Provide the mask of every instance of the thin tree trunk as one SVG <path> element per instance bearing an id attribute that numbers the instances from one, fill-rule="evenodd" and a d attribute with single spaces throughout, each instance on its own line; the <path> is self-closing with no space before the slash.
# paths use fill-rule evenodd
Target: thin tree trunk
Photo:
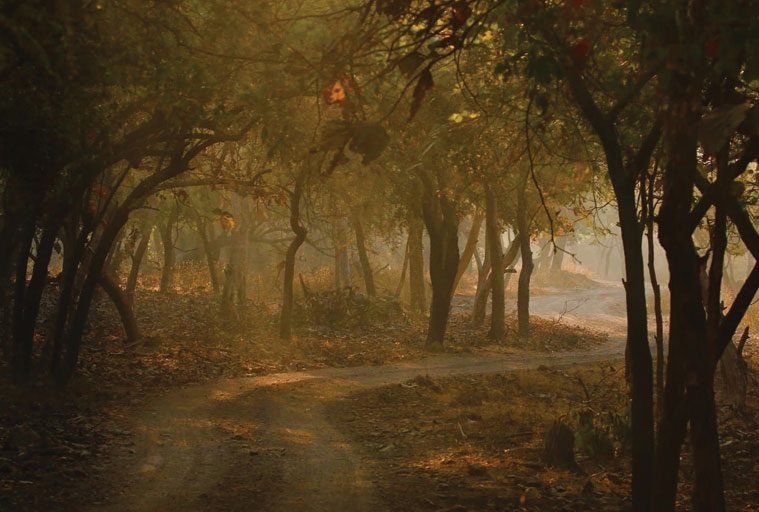
<path id="1" fill-rule="evenodd" d="M 366 240 L 361 222 L 360 211 L 355 208 L 352 213 L 352 219 L 356 241 L 356 246 L 362 270 L 367 294 L 370 297 L 376 297 L 376 291 L 373 274 L 369 260 L 366 245 Z"/>
<path id="2" fill-rule="evenodd" d="M 19 385 L 29 380 L 30 362 L 26 363 L 26 354 L 31 352 L 31 348 L 26 346 L 31 341 L 26 339 L 25 310 L 27 286 L 26 279 L 36 224 L 35 219 L 30 219 L 23 230 L 21 242 L 17 256 L 14 295 L 13 322 L 13 343 L 11 353 L 13 368 L 13 380 Z"/>
<path id="3" fill-rule="evenodd" d="M 560 272 L 562 268 L 563 261 L 566 253 L 566 250 L 570 245 L 571 238 L 567 237 L 560 237 L 560 239 L 556 241 L 556 249 L 553 255 L 551 263 L 551 272 Z M 558 246 L 560 242 L 562 245 Z"/>
<path id="4" fill-rule="evenodd" d="M 222 290 L 220 305 L 220 314 L 222 318 L 231 319 L 234 312 L 233 305 L 241 258 L 241 231 L 236 228 L 232 233 L 230 237 L 229 256 L 229 260 L 224 270 L 224 280 Z"/>
<path id="5" fill-rule="evenodd" d="M 242 227 L 240 235 L 240 242 L 236 273 L 235 286 L 238 308 L 241 313 L 240 317 L 242 318 L 243 314 L 246 310 L 245 306 L 247 302 L 247 270 L 249 235 L 247 227 Z"/>
<path id="6" fill-rule="evenodd" d="M 656 120 L 627 168 L 625 162 L 614 119 L 607 117 L 596 103 L 582 76 L 568 69 L 567 83 L 584 116 L 592 126 L 603 148 L 609 175 L 618 205 L 619 224 L 623 243 L 626 280 L 627 338 L 633 372 L 633 382 L 631 396 L 632 462 L 632 504 L 635 511 L 650 511 L 654 502 L 654 461 L 653 378 L 652 363 L 648 340 L 645 283 L 641 245 L 641 232 L 638 219 L 635 191 L 636 175 L 648 168 L 651 153 L 655 148 L 661 135 L 661 123 Z"/>
<path id="7" fill-rule="evenodd" d="M 458 268 L 453 290 L 455 294 L 457 288 L 460 281 L 470 264 L 476 249 L 482 224 L 485 217 L 483 214 L 478 212 L 472 217 L 472 224 L 464 250 L 462 253 Z"/>
<path id="8" fill-rule="evenodd" d="M 517 298 L 518 328 L 518 332 L 520 339 L 530 339 L 530 334 L 529 305 L 530 293 L 529 289 L 531 276 L 534 267 L 532 257 L 532 252 L 530 247 L 529 222 L 527 218 L 526 205 L 526 191 L 527 175 L 526 172 L 520 180 L 517 196 L 517 225 L 519 232 L 519 236 L 522 265 L 519 276 Z"/>
<path id="9" fill-rule="evenodd" d="M 197 227 L 203 248 L 209 273 L 209 277 L 211 282 L 213 293 L 217 296 L 220 290 L 220 286 L 217 268 L 217 261 L 216 254 L 209 239 L 206 222 L 198 215 L 196 222 Z"/>
<path id="10" fill-rule="evenodd" d="M 140 334 L 138 325 L 128 297 L 121 289 L 119 285 L 114 278 L 103 272 L 98 282 L 103 290 L 104 290 L 116 307 L 123 325 L 126 336 L 127 342 L 132 343 L 140 339 Z"/>
<path id="11" fill-rule="evenodd" d="M 409 260 L 409 273 L 411 309 L 421 314 L 426 313 L 426 294 L 424 278 L 423 228 L 422 223 L 415 219 L 409 222 L 408 242 Z"/>
<path id="12" fill-rule="evenodd" d="M 133 255 L 131 256 L 132 262 L 129 275 L 126 283 L 125 294 L 130 304 L 134 304 L 134 295 L 139 274 L 139 271 L 148 248 L 150 239 L 154 226 L 153 222 L 146 222 L 143 226 L 142 230 L 142 235 Z"/>
<path id="13" fill-rule="evenodd" d="M 59 369 L 61 355 L 63 350 L 64 337 L 71 307 L 74 299 L 74 290 L 77 279 L 77 271 L 82 260 L 89 233 L 84 227 L 77 235 L 78 217 L 69 217 L 64 226 L 63 268 L 56 314 L 53 338 L 53 348 L 49 365 L 50 375 L 56 375 Z"/>
<path id="14" fill-rule="evenodd" d="M 283 300 L 280 321 L 279 336 L 281 340 L 290 341 L 292 333 L 292 314 L 294 302 L 293 288 L 295 260 L 298 249 L 305 241 L 307 234 L 307 229 L 301 224 L 300 215 L 300 204 L 307 175 L 307 168 L 303 168 L 299 173 L 296 179 L 293 191 L 290 198 L 290 226 L 295 235 L 286 252 L 283 288 Z"/>
<path id="15" fill-rule="evenodd" d="M 541 272 L 545 272 L 550 268 L 552 260 L 553 254 L 553 247 L 550 241 L 550 237 L 544 236 L 538 239 L 544 242 L 540 250 L 538 258 L 537 264 L 534 264 L 534 269 Z"/>
<path id="16" fill-rule="evenodd" d="M 654 301 L 654 310 L 656 330 L 655 338 L 656 350 L 656 366 L 655 370 L 656 382 L 656 408 L 658 419 L 664 416 L 664 362 L 663 333 L 663 318 L 661 296 L 661 291 L 656 272 L 655 261 L 654 218 L 654 194 L 655 190 L 654 181 L 657 166 L 655 166 L 653 174 L 646 183 L 645 178 L 646 174 L 642 174 L 641 182 L 644 187 L 643 196 L 645 200 L 643 205 L 645 218 L 648 256 L 648 266 L 649 276 L 653 291 Z"/>
<path id="17" fill-rule="evenodd" d="M 174 230 L 179 214 L 178 206 L 173 206 L 166 223 L 160 231 L 163 248 L 163 261 L 159 293 L 167 293 L 173 284 L 173 277 L 175 257 L 174 238 Z"/>
<path id="18" fill-rule="evenodd" d="M 340 290 L 343 286 L 341 280 L 342 266 L 341 255 L 342 257 L 341 247 L 342 243 L 337 220 L 333 220 L 332 227 L 332 234 L 334 250 L 334 282 L 335 290 Z"/>
<path id="19" fill-rule="evenodd" d="M 747 384 L 748 379 L 747 372 L 747 365 L 742 356 L 742 350 L 746 341 L 749 336 L 749 328 L 747 325 L 740 340 L 737 348 L 731 339 L 725 347 L 719 362 L 724 394 L 727 403 L 739 411 L 744 411 L 746 404 Z"/>
<path id="20" fill-rule="evenodd" d="M 603 266 L 604 269 L 602 274 L 605 280 L 608 278 L 610 273 L 611 258 L 613 251 L 613 247 L 609 246 L 611 247 L 607 247 L 604 253 L 605 255 Z"/>
<path id="21" fill-rule="evenodd" d="M 481 327 L 484 323 L 486 315 L 488 298 L 492 289 L 492 284 L 490 280 L 490 276 L 492 268 L 491 263 L 490 238 L 486 236 L 485 240 L 484 257 L 482 264 L 479 269 L 478 276 L 478 280 L 471 321 L 471 325 L 476 328 Z"/>
<path id="22" fill-rule="evenodd" d="M 400 298 L 403 287 L 405 283 L 407 270 L 409 261 L 409 246 L 408 241 L 405 248 L 402 269 L 398 285 L 395 291 L 394 296 L 396 299 Z"/>
<path id="23" fill-rule="evenodd" d="M 505 336 L 505 297 L 503 263 L 503 250 L 501 242 L 501 231 L 499 223 L 496 200 L 492 188 L 486 187 L 486 230 L 487 236 L 490 240 L 489 244 L 492 269 L 490 281 L 492 288 L 491 319 L 491 324 L 488 338 L 497 341 L 502 341 Z"/>
<path id="24" fill-rule="evenodd" d="M 195 145 L 180 157 L 172 158 L 171 163 L 165 167 L 155 172 L 137 184 L 123 201 L 116 207 L 104 227 L 96 248 L 92 256 L 68 331 L 62 343 L 62 348 L 65 352 L 55 374 L 59 386 L 65 387 L 74 373 L 81 348 L 83 334 L 89 314 L 97 283 L 103 270 L 106 259 L 120 230 L 124 227 L 132 211 L 141 206 L 158 185 L 176 176 L 187 169 L 193 158 L 214 142 L 210 142 Z"/>
<path id="25" fill-rule="evenodd" d="M 120 270 L 125 254 L 123 243 L 126 232 L 122 229 L 119 234 L 117 239 L 106 263 L 106 273 L 119 278 L 120 274 Z"/>

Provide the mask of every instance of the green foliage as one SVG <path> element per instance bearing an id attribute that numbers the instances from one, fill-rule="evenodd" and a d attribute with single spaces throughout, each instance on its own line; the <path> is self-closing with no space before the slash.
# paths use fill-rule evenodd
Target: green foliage
<path id="1" fill-rule="evenodd" d="M 569 416 L 570 422 L 575 433 L 575 445 L 580 452 L 590 457 L 601 457 L 614 455 L 627 447 L 631 440 L 630 413 L 630 406 L 624 395 L 620 393 L 616 393 L 612 396 L 615 400 L 602 402 L 600 407 L 596 404 L 585 403 L 570 410 Z"/>

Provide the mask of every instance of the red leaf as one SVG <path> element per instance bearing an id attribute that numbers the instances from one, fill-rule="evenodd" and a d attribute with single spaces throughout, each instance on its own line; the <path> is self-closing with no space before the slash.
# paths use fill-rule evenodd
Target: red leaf
<path id="1" fill-rule="evenodd" d="M 589 44 L 586 39 L 583 38 L 569 48 L 569 54 L 572 59 L 578 66 L 582 67 L 587 60 L 588 54 L 590 49 Z"/>
<path id="2" fill-rule="evenodd" d="M 705 50 L 707 55 L 711 58 L 718 58 L 720 50 L 720 45 L 718 40 L 714 37 L 710 37 L 705 44 Z"/>
<path id="3" fill-rule="evenodd" d="M 323 94 L 323 98 L 326 104 L 331 104 L 337 103 L 342 106 L 346 99 L 346 95 L 345 88 L 341 80 L 337 80 L 324 90 Z"/>
<path id="4" fill-rule="evenodd" d="M 471 16 L 472 10 L 466 1 L 461 1 L 454 4 L 453 9 L 453 25 L 457 28 L 463 25 L 468 19 Z"/>

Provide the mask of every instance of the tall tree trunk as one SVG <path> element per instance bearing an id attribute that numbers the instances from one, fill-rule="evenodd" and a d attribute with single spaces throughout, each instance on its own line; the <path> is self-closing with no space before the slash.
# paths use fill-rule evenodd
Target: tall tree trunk
<path id="1" fill-rule="evenodd" d="M 497 205 L 494 193 L 490 187 L 486 187 L 486 234 L 490 241 L 489 245 L 492 269 L 490 282 L 492 287 L 491 320 L 491 324 L 488 337 L 496 341 L 502 341 L 505 336 L 505 296 L 503 264 L 503 250 L 501 242 L 501 231 L 498 219 Z"/>
<path id="2" fill-rule="evenodd" d="M 459 228 L 459 220 L 455 206 L 450 198 L 437 192 L 444 187 L 444 175 L 437 174 L 435 183 L 430 175 L 424 174 L 420 176 L 424 189 L 422 196 L 422 210 L 424 222 L 430 239 L 430 249 L 429 264 L 432 293 L 429 324 L 426 343 L 428 348 L 435 350 L 442 348 L 450 310 L 454 284 L 459 264 L 458 232 Z"/>
<path id="3" fill-rule="evenodd" d="M 641 175 L 642 196 L 644 200 L 643 206 L 646 229 L 649 279 L 653 290 L 655 323 L 656 365 L 655 372 L 656 380 L 656 408 L 658 419 L 664 416 L 664 364 L 663 319 L 661 291 L 656 272 L 655 261 L 654 218 L 654 198 L 655 186 L 654 182 L 657 172 L 658 165 L 655 165 L 653 173 L 646 181 L 646 172 Z"/>
<path id="4" fill-rule="evenodd" d="M 472 225 L 468 235 L 466 244 L 461 256 L 453 289 L 455 294 L 458 284 L 469 266 L 476 249 L 482 224 L 485 217 L 482 213 L 478 212 L 472 217 Z"/>
<path id="5" fill-rule="evenodd" d="M 400 298 L 406 279 L 406 275 L 408 267 L 409 259 L 409 245 L 407 241 L 405 248 L 401 274 L 400 276 L 398 285 L 394 293 L 394 296 L 396 299 Z"/>
<path id="6" fill-rule="evenodd" d="M 240 317 L 242 318 L 246 310 L 245 306 L 247 302 L 247 263 L 248 259 L 249 231 L 248 227 L 244 226 L 241 230 L 240 237 L 240 243 L 235 284 L 235 292 L 237 299 L 238 308 L 240 311 Z"/>
<path id="7" fill-rule="evenodd" d="M 148 248 L 151 235 L 155 225 L 150 221 L 143 224 L 141 231 L 142 235 L 133 255 L 131 256 L 132 262 L 129 275 L 126 282 L 125 294 L 130 304 L 134 304 L 134 295 L 139 274 L 139 271 Z"/>
<path id="8" fill-rule="evenodd" d="M 430 312 L 430 318 L 427 336 L 427 348 L 439 349 L 443 344 L 451 303 L 454 282 L 459 263 L 458 244 L 458 222 L 452 207 L 446 206 L 450 211 L 443 215 L 442 219 L 433 217 L 429 213 L 425 215 L 425 221 L 428 229 L 430 240 L 430 275 L 432 286 L 432 298 Z"/>
<path id="9" fill-rule="evenodd" d="M 492 284 L 490 278 L 492 268 L 491 263 L 490 238 L 486 236 L 485 241 L 484 256 L 483 261 L 478 270 L 478 279 L 471 321 L 471 325 L 476 328 L 481 327 L 484 323 L 487 310 L 487 304 L 492 288 Z"/>
<path id="10" fill-rule="evenodd" d="M 12 349 L 12 335 L 11 331 L 12 321 L 12 285 L 12 276 L 14 272 L 14 268 L 12 264 L 14 254 L 18 244 L 18 227 L 15 223 L 15 219 L 11 218 L 10 212 L 5 212 L 6 217 L 5 221 L 0 228 L 0 238 L 3 242 L 0 246 L 0 316 L 0 348 L 5 359 L 10 360 Z"/>
<path id="11" fill-rule="evenodd" d="M 370 264 L 366 247 L 366 241 L 361 220 L 360 210 L 357 208 L 352 211 L 352 220 L 356 241 L 356 245 L 364 279 L 367 295 L 375 298 L 376 294 L 373 272 Z"/>
<path id="12" fill-rule="evenodd" d="M 534 267 L 530 245 L 529 226 L 526 209 L 526 193 L 527 175 L 525 172 L 518 183 L 517 204 L 517 225 L 519 232 L 519 242 L 522 261 L 522 265 L 519 276 L 517 298 L 518 328 L 518 334 L 521 339 L 530 339 L 529 305 L 530 293 L 529 289 L 532 271 Z"/>
<path id="13" fill-rule="evenodd" d="M 408 244 L 409 258 L 409 273 L 411 309 L 421 314 L 426 313 L 426 294 L 424 278 L 423 226 L 421 222 L 417 219 L 409 220 Z"/>
<path id="14" fill-rule="evenodd" d="M 671 114 L 667 117 L 666 144 L 668 160 L 664 175 L 664 192 L 659 214 L 659 239 L 666 252 L 670 273 L 670 314 L 669 347 L 663 418 L 659 422 L 656 461 L 656 478 L 654 502 L 658 511 L 673 511 L 675 506 L 681 447 L 685 437 L 688 415 L 696 411 L 705 415 L 694 431 L 693 447 L 701 452 L 712 421 L 709 402 L 714 396 L 709 386 L 711 378 L 704 373 L 702 358 L 707 351 L 704 335 L 707 329 L 701 283 L 701 262 L 688 227 L 693 197 L 693 175 L 699 171 L 697 161 L 699 113 L 687 109 L 685 116 Z M 721 477 L 710 484 L 721 488 Z M 716 512 L 725 509 L 723 505 L 709 510 Z M 697 467 L 697 485 L 707 483 L 700 481 Z M 721 474 L 718 459 L 716 472 Z M 708 510 L 699 508 L 694 501 L 695 510 Z M 677 99 L 675 104 L 679 105 L 681 100 Z"/>
<path id="15" fill-rule="evenodd" d="M 236 228 L 230 235 L 229 258 L 224 270 L 224 278 L 221 296 L 220 307 L 220 313 L 221 317 L 228 320 L 233 318 L 234 314 L 234 307 L 233 309 L 235 291 L 241 264 L 241 252 L 242 234 L 240 229 Z"/>
<path id="16" fill-rule="evenodd" d="M 644 270 L 641 245 L 641 232 L 639 224 L 635 191 L 636 176 L 648 168 L 650 157 L 658 142 L 661 132 L 661 123 L 657 120 L 626 167 L 617 130 L 615 118 L 605 114 L 596 103 L 581 74 L 574 69 L 567 69 L 567 82 L 574 98 L 586 118 L 593 128 L 603 148 L 609 175 L 618 205 L 619 224 L 623 243 L 626 280 L 627 338 L 633 374 L 631 397 L 632 463 L 632 504 L 635 511 L 652 511 L 654 500 L 653 486 L 654 481 L 653 374 L 648 338 Z"/>
<path id="17" fill-rule="evenodd" d="M 164 293 L 169 291 L 173 284 L 173 277 L 175 257 L 174 236 L 175 225 L 177 221 L 179 213 L 178 206 L 174 206 L 171 211 L 165 224 L 160 231 L 163 248 L 163 261 L 159 292 Z"/>
<path id="18" fill-rule="evenodd" d="M 648 343 L 648 337 L 644 266 L 641 247 L 641 231 L 638 219 L 634 184 L 626 183 L 618 183 L 615 187 L 623 246 L 626 278 L 625 283 L 625 291 L 627 315 L 627 346 L 629 350 L 632 374 L 631 403 L 633 467 L 633 505 L 635 510 L 651 510 L 652 504 L 654 441 L 653 428 L 653 376 L 651 355 Z"/>
<path id="19" fill-rule="evenodd" d="M 28 289 L 26 280 L 28 269 L 28 262 L 30 258 L 36 225 L 35 218 L 27 220 L 27 225 L 23 228 L 22 237 L 22 242 L 17 255 L 14 295 L 13 324 L 12 364 L 13 368 L 13 379 L 18 384 L 28 383 L 31 367 L 31 344 L 33 340 L 27 336 L 28 327 L 25 321 L 25 313 L 27 301 L 26 295 Z"/>
<path id="20" fill-rule="evenodd" d="M 307 167 L 301 170 L 296 178 L 295 185 L 290 197 L 290 225 L 295 236 L 289 245 L 286 253 L 284 273 L 282 310 L 281 309 L 279 336 L 281 340 L 290 341 L 292 334 L 292 314 L 294 302 L 294 293 L 293 286 L 296 254 L 299 248 L 305 241 L 307 234 L 307 229 L 301 224 L 300 211 L 300 204 L 307 175 Z"/>
<path id="21" fill-rule="evenodd" d="M 198 215 L 196 222 L 197 229 L 202 243 L 208 269 L 213 292 L 217 296 L 220 290 L 220 286 L 217 268 L 217 259 L 216 252 L 213 247 L 209 235 L 206 222 Z"/>
<path id="22" fill-rule="evenodd" d="M 59 386 L 65 387 L 74 373 L 81 348 L 83 334 L 89 314 L 96 287 L 103 270 L 106 259 L 117 236 L 128 220 L 130 213 L 141 206 L 158 185 L 176 176 L 187 169 L 193 158 L 215 142 L 209 141 L 194 145 L 185 152 L 173 156 L 167 166 L 155 172 L 137 184 L 120 204 L 116 206 L 102 229 L 102 234 L 92 255 L 70 325 L 61 346 L 63 351 L 61 364 L 56 366 L 55 376 Z"/>
<path id="23" fill-rule="evenodd" d="M 49 364 L 50 375 L 56 375 L 60 365 L 66 328 L 74 298 L 74 290 L 77 279 L 77 272 L 82 261 L 87 242 L 89 231 L 84 227 L 77 233 L 79 222 L 79 217 L 71 214 L 64 223 L 63 236 L 63 267 L 60 285 L 60 289 L 56 313 L 53 337 L 53 347 Z"/>
<path id="24" fill-rule="evenodd" d="M 332 227 L 332 235 L 334 251 L 334 282 L 335 290 L 339 290 L 343 287 L 341 276 L 341 263 L 342 265 L 341 256 L 341 238 L 337 221 L 333 220 Z"/>
<path id="25" fill-rule="evenodd" d="M 106 273 L 103 273 L 98 281 L 103 290 L 104 290 L 116 307 L 123 325 L 127 340 L 127 342 L 132 343 L 140 339 L 140 334 L 138 325 L 130 302 L 127 296 L 121 289 L 119 285 L 115 279 Z"/>
<path id="26" fill-rule="evenodd" d="M 111 217 L 104 229 L 90 260 L 78 298 L 68 331 L 62 340 L 60 346 L 61 357 L 56 356 L 51 364 L 58 385 L 62 388 L 66 386 L 73 374 L 77 364 L 84 331 L 95 292 L 104 268 L 107 257 L 117 236 L 127 221 L 132 210 L 140 205 L 144 199 L 138 185 Z M 80 240 L 84 247 L 86 233 L 82 233 Z M 72 282 L 72 293 L 74 287 Z M 84 255 L 83 251 L 80 256 Z"/>

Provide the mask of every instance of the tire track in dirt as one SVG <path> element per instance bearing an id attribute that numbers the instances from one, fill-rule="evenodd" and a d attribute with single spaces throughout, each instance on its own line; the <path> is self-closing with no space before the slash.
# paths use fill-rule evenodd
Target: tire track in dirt
<path id="1" fill-rule="evenodd" d="M 121 483 L 121 492 L 107 503 L 83 510 L 144 512 L 247 511 L 380 511 L 388 509 L 377 497 L 373 480 L 362 462 L 361 448 L 353 446 L 331 423 L 324 404 L 365 388 L 404 382 L 420 374 L 435 377 L 515 371 L 543 366 L 561 367 L 618 357 L 624 353 L 624 296 L 619 286 L 570 294 L 534 296 L 531 310 L 544 316 L 562 316 L 562 320 L 605 331 L 611 336 L 608 343 L 590 350 L 543 354 L 491 354 L 437 355 L 418 361 L 371 367 L 333 368 L 227 380 L 186 388 L 164 396 L 133 421 L 133 427 L 139 434 L 136 448 L 113 463 L 106 478 Z"/>

